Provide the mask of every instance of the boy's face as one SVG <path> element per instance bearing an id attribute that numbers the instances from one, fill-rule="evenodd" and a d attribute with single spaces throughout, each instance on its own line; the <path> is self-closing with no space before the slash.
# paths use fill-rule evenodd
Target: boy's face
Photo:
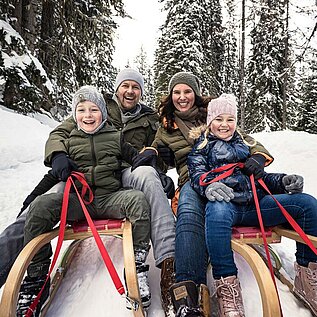
<path id="1" fill-rule="evenodd" d="M 136 82 L 132 80 L 126 80 L 121 83 L 118 88 L 116 94 L 123 109 L 128 111 L 129 110 L 133 109 L 139 102 L 141 97 L 141 90 L 140 85 Z"/>
<path id="2" fill-rule="evenodd" d="M 87 132 L 92 132 L 97 128 L 98 128 L 102 121 L 102 114 L 98 106 L 92 102 L 90 101 L 83 101 L 78 104 L 76 108 L 76 120 L 79 127 L 83 130 Z"/>
<path id="3" fill-rule="evenodd" d="M 176 85 L 175 85 L 172 91 L 172 100 L 174 105 L 176 109 L 182 112 L 186 111 L 193 107 L 195 100 L 195 94 L 192 88 L 186 84 L 178 84 Z"/>
<path id="4" fill-rule="evenodd" d="M 229 114 L 222 114 L 218 116 L 210 123 L 210 130 L 214 135 L 220 139 L 226 139 L 232 136 L 233 134 L 236 129 L 236 120 L 234 116 Z"/>

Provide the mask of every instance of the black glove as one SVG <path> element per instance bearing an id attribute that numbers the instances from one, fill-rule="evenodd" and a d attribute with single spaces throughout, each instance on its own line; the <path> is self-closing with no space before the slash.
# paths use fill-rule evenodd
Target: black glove
<path id="1" fill-rule="evenodd" d="M 264 168 L 266 160 L 266 159 L 263 155 L 259 154 L 254 154 L 246 160 L 245 165 L 242 171 L 243 171 L 243 173 L 249 176 L 253 174 L 255 179 L 258 179 L 263 177 L 264 175 Z"/>
<path id="2" fill-rule="evenodd" d="M 18 218 L 23 212 L 30 204 L 30 203 L 38 196 L 34 194 L 30 194 L 30 196 L 29 194 L 25 200 L 24 199 L 23 205 L 18 215 Z"/>
<path id="3" fill-rule="evenodd" d="M 161 183 L 165 193 L 166 193 L 168 199 L 172 199 L 174 197 L 175 193 L 175 186 L 173 181 L 172 178 L 168 176 L 164 173 L 159 171 L 158 173 L 161 181 Z"/>
<path id="4" fill-rule="evenodd" d="M 133 157 L 131 171 L 135 170 L 137 167 L 144 166 L 151 166 L 156 169 L 157 167 L 157 153 L 155 149 L 153 148 L 145 148 L 145 150 Z"/>
<path id="5" fill-rule="evenodd" d="M 291 193 L 289 194 L 301 193 L 303 192 L 304 180 L 302 176 L 296 175 L 286 175 L 282 178 L 282 182 L 284 186 L 286 192 Z"/>
<path id="6" fill-rule="evenodd" d="M 46 174 L 45 174 L 43 178 L 33 190 L 27 197 L 24 201 L 21 209 L 17 217 L 19 217 L 23 212 L 36 197 L 45 193 L 58 183 L 59 181 L 58 179 L 54 177 L 51 170 Z"/>
<path id="7" fill-rule="evenodd" d="M 166 164 L 169 166 L 174 167 L 175 165 L 175 156 L 173 151 L 167 146 L 163 144 L 158 144 L 157 148 L 159 155 L 159 156 L 164 162 Z"/>
<path id="8" fill-rule="evenodd" d="M 52 175 L 56 178 L 62 181 L 66 181 L 69 176 L 70 176 L 71 172 L 78 169 L 75 163 L 63 152 L 58 152 L 52 156 Z"/>

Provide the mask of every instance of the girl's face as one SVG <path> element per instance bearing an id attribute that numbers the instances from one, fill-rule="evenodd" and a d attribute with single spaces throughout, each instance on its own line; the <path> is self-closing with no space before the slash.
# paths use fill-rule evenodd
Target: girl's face
<path id="1" fill-rule="evenodd" d="M 175 85 L 172 91 L 172 100 L 174 105 L 176 109 L 182 112 L 186 111 L 193 107 L 195 100 L 195 94 L 192 88 L 189 86 L 185 84 L 179 84 Z"/>
<path id="2" fill-rule="evenodd" d="M 226 139 L 232 136 L 234 132 L 236 129 L 236 120 L 234 116 L 229 114 L 222 114 L 218 116 L 210 123 L 210 131 L 217 137 L 221 139 Z"/>
<path id="3" fill-rule="evenodd" d="M 81 129 L 87 132 L 92 132 L 96 129 L 98 128 L 102 121 L 102 114 L 98 106 L 92 102 L 90 101 L 83 101 L 78 104 L 76 108 L 76 119 L 77 123 Z"/>
<path id="4" fill-rule="evenodd" d="M 124 80 L 120 85 L 117 90 L 116 94 L 122 106 L 125 110 L 130 110 L 134 108 L 139 102 L 141 97 L 141 89 L 140 85 L 136 82 L 132 80 Z"/>

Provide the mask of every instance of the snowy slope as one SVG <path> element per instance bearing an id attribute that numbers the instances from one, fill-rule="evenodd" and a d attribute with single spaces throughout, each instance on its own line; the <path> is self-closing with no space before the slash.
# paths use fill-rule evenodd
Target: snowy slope
<path id="1" fill-rule="evenodd" d="M 0 108 L 1 123 L 0 128 L 0 231 L 15 219 L 24 199 L 42 177 L 47 170 L 43 163 L 44 145 L 50 131 L 57 123 L 44 116 L 38 116 L 32 118 L 16 114 L 4 108 Z M 112 316 L 132 316 L 131 312 L 125 309 L 125 300 L 120 297 L 113 286 L 96 248 L 89 246 L 94 244 L 92 240 L 87 240 L 84 244 L 88 244 L 82 253 L 76 257 L 55 300 L 47 314 L 48 317 L 59 316 L 75 317 Z M 317 188 L 313 183 L 317 176 L 317 170 L 313 167 L 316 160 L 317 149 L 316 147 L 317 135 L 312 135 L 302 132 L 283 131 L 271 133 L 259 133 L 254 136 L 267 147 L 275 158 L 275 162 L 267 169 L 271 171 L 303 174 L 305 181 L 305 191 L 317 197 Z M 246 315 L 254 317 L 262 316 L 261 305 L 258 289 L 252 273 L 242 258 L 238 255 L 236 258 L 243 291 L 246 310 Z M 289 317 L 311 317 L 310 312 L 301 305 L 288 290 L 285 286 L 278 283 L 284 316 Z M 153 301 L 148 316 L 153 317 L 164 317 L 160 304 L 159 287 L 160 271 L 154 267 L 151 253 L 147 262 L 151 265 L 150 280 Z M 123 271 L 121 242 L 117 239 L 106 238 L 106 246 L 121 276 Z M 286 239 L 280 245 L 276 246 L 288 271 L 293 272 L 292 266 L 295 247 L 294 242 Z M 175 170 L 171 170 L 170 175 L 176 180 Z"/>

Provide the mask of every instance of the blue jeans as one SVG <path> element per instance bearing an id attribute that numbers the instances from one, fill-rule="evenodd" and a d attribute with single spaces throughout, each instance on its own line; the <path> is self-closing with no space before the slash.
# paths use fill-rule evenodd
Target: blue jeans
<path id="1" fill-rule="evenodd" d="M 24 232 L 23 230 L 26 218 L 28 207 L 24 212 L 24 213 L 19 216 L 14 223 L 11 224 L 1 233 L 0 238 L 0 287 L 2 287 L 5 282 L 11 268 L 15 260 L 19 254 L 23 247 L 24 243 Z"/>
<path id="2" fill-rule="evenodd" d="M 237 275 L 237 268 L 234 262 L 233 253 L 231 247 L 231 236 L 232 226 L 259 226 L 258 218 L 254 204 L 248 205 L 238 205 L 233 203 L 219 202 L 208 202 L 206 206 L 206 238 L 208 251 L 213 270 L 213 274 L 214 280 L 233 275 Z M 317 200 L 313 197 L 307 194 L 281 194 L 274 196 L 295 220 L 306 234 L 317 236 Z M 260 200 L 260 205 L 263 222 L 265 226 L 285 225 L 288 226 L 288 222 L 271 196 L 268 195 Z M 317 262 L 317 256 L 311 251 L 309 247 L 301 243 L 296 243 L 297 247 L 296 255 L 296 259 L 299 265 L 307 266 L 308 262 Z"/>
<path id="3" fill-rule="evenodd" d="M 189 182 L 187 182 L 181 189 L 178 203 L 176 229 L 175 248 L 175 260 L 176 280 L 177 282 L 191 280 L 198 284 L 206 284 L 206 276 L 208 261 L 208 255 L 205 240 L 205 210 L 206 200 L 194 191 Z"/>

